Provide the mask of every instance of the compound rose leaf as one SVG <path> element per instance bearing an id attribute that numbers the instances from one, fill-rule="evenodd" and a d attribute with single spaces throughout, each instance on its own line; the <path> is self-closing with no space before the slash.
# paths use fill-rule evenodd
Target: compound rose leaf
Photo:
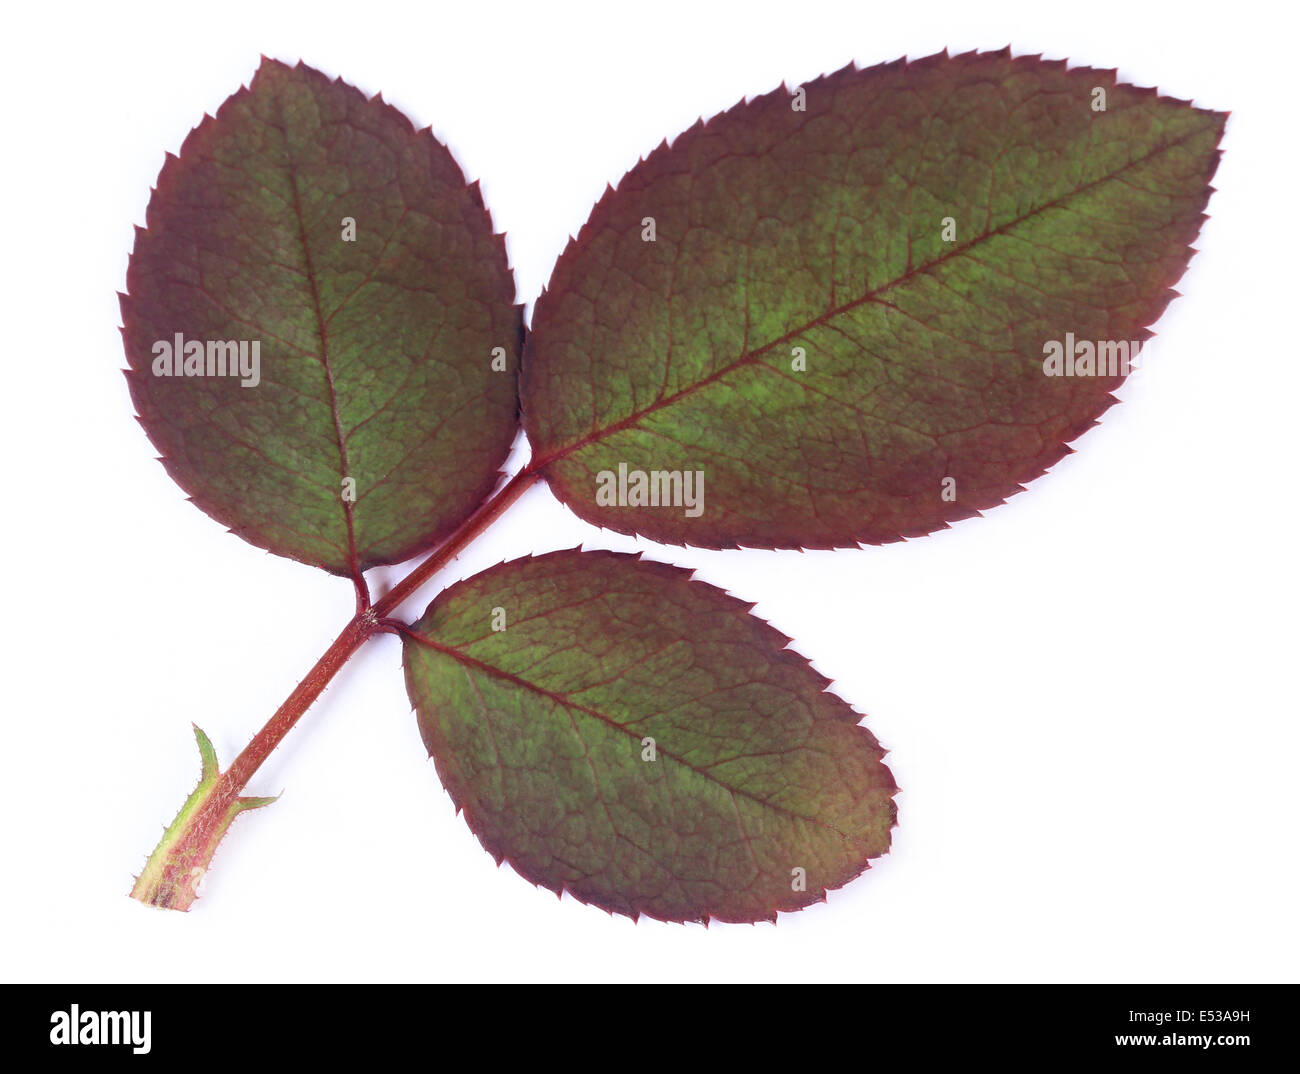
<path id="1" fill-rule="evenodd" d="M 451 798 L 486 849 L 534 883 L 619 913 L 674 920 L 755 922 L 808 905 L 857 876 L 890 845 L 896 787 L 876 739 L 779 632 L 749 612 L 752 607 L 672 566 L 615 553 L 571 550 L 501 564 L 441 593 L 405 637 L 406 681 L 424 741 Z"/>
<path id="2" fill-rule="evenodd" d="M 835 547 L 921 535 L 1000 503 L 1061 458 L 1108 406 L 1188 262 L 1211 188 L 1225 116 L 1117 82 L 1115 73 L 1002 52 L 844 69 L 791 91 L 783 88 L 731 109 L 658 148 L 603 197 L 561 258 L 536 308 L 520 381 L 524 421 L 536 462 L 557 495 L 588 522 L 657 540 L 713 547 Z"/>
<path id="3" fill-rule="evenodd" d="M 490 493 L 517 427 L 517 360 L 523 328 L 502 238 L 494 233 L 476 185 L 470 187 L 446 148 L 383 101 L 309 68 L 265 60 L 252 81 L 197 127 L 161 171 L 131 258 L 122 306 L 130 388 L 140 419 L 170 474 L 203 510 L 255 545 L 344 575 L 404 559 L 445 536 Z"/>

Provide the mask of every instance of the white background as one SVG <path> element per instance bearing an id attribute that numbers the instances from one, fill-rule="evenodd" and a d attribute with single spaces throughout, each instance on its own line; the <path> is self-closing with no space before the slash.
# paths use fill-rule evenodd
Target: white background
<path id="1" fill-rule="evenodd" d="M 588 10 L 546 6 L 255 3 L 18 7 L 7 13 L 3 98 L 4 507 L 3 730 L 0 734 L 0 975 L 11 980 L 539 980 L 1224 981 L 1297 979 L 1297 461 L 1295 22 L 1286 5 L 966 3 L 599 4 Z M 449 582 L 505 558 L 577 545 L 646 550 L 752 601 L 867 715 L 903 790 L 894 852 L 824 905 L 759 926 L 637 924 L 535 889 L 488 858 L 453 811 L 422 748 L 402 683 L 398 642 L 377 638 L 350 664 L 249 787 L 283 800 L 236 822 L 190 915 L 150 910 L 125 897 L 133 875 L 198 776 L 190 721 L 205 727 L 227 764 L 351 616 L 351 585 L 246 545 L 184 501 L 134 419 L 124 380 L 116 297 L 162 156 L 254 72 L 259 54 L 308 63 L 394 103 L 448 144 L 506 232 L 521 299 L 531 302 L 598 195 L 660 141 L 738 100 L 845 65 L 1003 45 L 1098 67 L 1232 115 L 1198 253 L 1162 321 L 1147 365 L 1073 455 L 1007 505 L 925 540 L 840 553 L 712 553 L 647 545 L 586 527 L 539 487 L 444 575 Z"/>

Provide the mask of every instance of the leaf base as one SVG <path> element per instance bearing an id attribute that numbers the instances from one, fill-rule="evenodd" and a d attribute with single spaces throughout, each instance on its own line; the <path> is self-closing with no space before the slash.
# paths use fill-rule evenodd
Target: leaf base
<path id="1" fill-rule="evenodd" d="M 182 911 L 188 911 L 199 896 L 199 888 L 218 845 L 239 813 L 267 805 L 277 799 L 270 797 L 239 797 L 219 770 L 215 750 L 205 733 L 199 727 L 193 726 L 203 764 L 200 779 L 147 861 L 130 892 L 131 897 L 151 906 Z"/>

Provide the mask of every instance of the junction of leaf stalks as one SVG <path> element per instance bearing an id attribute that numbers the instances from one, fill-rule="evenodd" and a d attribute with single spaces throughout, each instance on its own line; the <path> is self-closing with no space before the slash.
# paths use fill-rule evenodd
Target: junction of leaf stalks
<path id="1" fill-rule="evenodd" d="M 219 769 L 214 747 L 202 730 L 193 726 L 202 761 L 200 780 L 148 859 L 129 895 L 150 906 L 185 911 L 192 907 L 215 850 L 235 818 L 243 812 L 270 804 L 276 797 L 241 797 L 239 792 L 349 658 L 375 633 L 400 633 L 406 625 L 390 614 L 508 509 L 540 476 L 532 465 L 514 475 L 421 564 L 372 605 L 368 588 L 360 575 L 353 579 L 359 601 L 356 614 L 291 694 L 223 774 Z"/>

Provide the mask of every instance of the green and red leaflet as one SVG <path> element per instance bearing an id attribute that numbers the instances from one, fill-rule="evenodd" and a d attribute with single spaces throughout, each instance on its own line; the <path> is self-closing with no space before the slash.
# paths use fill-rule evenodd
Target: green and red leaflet
<path id="1" fill-rule="evenodd" d="M 517 428 L 515 374 L 523 326 L 505 250 L 480 199 L 444 146 L 392 107 L 309 68 L 265 61 L 254 79 L 190 134 L 179 155 L 166 161 L 132 255 L 122 307 L 132 399 L 170 474 L 201 508 L 253 544 L 336 573 L 354 576 L 371 566 L 400 561 L 442 540 L 491 492 Z M 260 377 L 154 375 L 155 347 L 180 340 L 259 343 Z"/>
<path id="2" fill-rule="evenodd" d="M 501 564 L 445 591 L 405 636 L 405 673 L 422 734 L 445 787 L 487 850 L 535 883 L 620 913 L 672 920 L 754 921 L 807 905 L 859 875 L 889 844 L 896 787 L 875 738 L 857 723 L 860 718 L 788 644 L 789 639 L 751 614 L 749 606 L 675 567 L 610 552 L 572 550 Z"/>
<path id="3" fill-rule="evenodd" d="M 259 547 L 353 578 L 359 611 L 296 691 L 224 774 L 202 732 L 203 775 L 132 891 L 149 903 L 185 909 L 234 816 L 269 800 L 240 796 L 251 775 L 353 651 L 380 630 L 402 634 L 406 680 L 422 737 L 448 793 L 486 849 L 534 883 L 619 913 L 677 921 L 760 921 L 822 899 L 888 850 L 897 786 L 860 717 L 750 606 L 672 566 L 608 552 L 565 551 L 501 564 L 443 591 L 409 627 L 390 613 L 539 479 L 584 520 L 660 541 L 709 547 L 832 548 L 923 535 L 1001 502 L 1058 460 L 1109 405 L 1129 366 L 1105 367 L 1100 355 L 1147 340 L 1186 265 L 1207 204 L 1225 116 L 1119 83 L 1113 73 L 999 52 L 853 68 L 744 102 L 659 147 L 604 196 L 558 263 L 525 339 L 501 236 L 446 149 L 390 106 L 308 68 L 269 61 L 166 161 L 133 253 L 122 308 L 132 399 L 169 472 L 202 509 Z M 665 493 L 694 476 L 699 507 L 626 497 L 625 473 L 662 476 Z M 362 572 L 436 545 L 434 555 L 374 603 Z M 492 493 L 522 413 L 533 461 Z M 203 362 L 258 341 L 255 377 L 216 373 Z M 1099 357 L 1058 377 L 1044 355 L 1080 339 Z M 159 369 L 167 343 L 182 365 Z"/>
<path id="4" fill-rule="evenodd" d="M 587 522 L 665 542 L 711 547 L 830 548 L 922 535 L 1002 502 L 1059 460 L 1110 404 L 1122 376 L 1045 376 L 1044 345 L 1053 340 L 1141 342 L 1172 296 L 1202 221 L 1225 117 L 1116 82 L 1115 74 L 1001 52 L 844 69 L 792 91 L 779 89 L 701 123 L 652 153 L 604 196 L 559 262 L 534 311 L 522 376 L 523 415 L 535 461 L 557 496 Z M 704 474 L 704 512 L 599 502 L 600 476 L 622 465 L 632 470 Z"/>

